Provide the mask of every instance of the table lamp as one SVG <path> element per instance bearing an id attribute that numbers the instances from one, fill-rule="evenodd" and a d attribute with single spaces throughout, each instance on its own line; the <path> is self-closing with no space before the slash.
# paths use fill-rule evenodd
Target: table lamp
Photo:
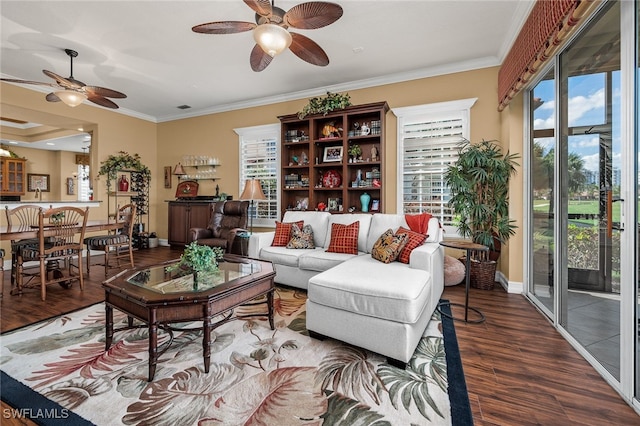
<path id="1" fill-rule="evenodd" d="M 267 199 L 262 189 L 260 179 L 246 179 L 244 188 L 240 196 L 240 200 L 250 200 L 250 233 L 253 234 L 253 217 L 255 213 L 254 206 L 254 200 L 267 200 Z"/>

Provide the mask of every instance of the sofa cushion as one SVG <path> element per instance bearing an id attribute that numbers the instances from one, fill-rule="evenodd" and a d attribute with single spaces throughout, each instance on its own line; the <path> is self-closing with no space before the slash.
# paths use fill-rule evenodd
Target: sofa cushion
<path id="1" fill-rule="evenodd" d="M 408 236 L 408 240 L 406 244 L 402 249 L 397 259 L 399 262 L 408 264 L 410 260 L 410 256 L 412 251 L 417 247 L 423 244 L 427 237 L 426 235 L 416 232 L 410 230 L 403 227 L 401 227 L 397 230 L 397 234 L 403 234 Z"/>
<path id="2" fill-rule="evenodd" d="M 415 323 L 431 299 L 431 277 L 428 271 L 411 268 L 407 265 L 396 262 L 385 264 L 377 261 L 370 256 L 357 256 L 311 278 L 308 287 L 308 298 L 315 303 L 363 315 L 410 324 Z"/>
<path id="3" fill-rule="evenodd" d="M 371 253 L 374 244 L 382 233 L 391 228 L 394 232 L 401 226 L 406 228 L 408 227 L 404 219 L 404 215 L 390 214 L 377 213 L 372 216 L 369 233 L 368 233 L 365 252 Z"/>
<path id="4" fill-rule="evenodd" d="M 291 211 L 286 211 L 282 219 L 283 222 L 293 222 L 304 221 L 305 225 L 307 224 L 311 226 L 314 232 L 314 243 L 316 247 L 325 247 L 325 241 L 329 232 L 329 220 L 332 215 L 328 212 L 310 211 L 297 211 L 289 210 Z"/>
<path id="5" fill-rule="evenodd" d="M 285 247 L 281 247 L 265 246 L 260 252 L 260 259 L 270 261 L 275 264 L 279 264 L 294 267 L 299 267 L 299 260 L 301 256 L 307 252 L 311 252 L 315 249 L 296 250 L 288 249 Z"/>
<path id="6" fill-rule="evenodd" d="M 304 223 L 303 221 L 291 222 L 282 222 L 276 221 L 275 224 L 276 225 L 275 230 L 273 241 L 271 245 L 275 247 L 283 247 L 287 245 L 291 238 L 291 233 L 292 225 L 295 223 L 299 228 L 303 227 Z"/>
<path id="7" fill-rule="evenodd" d="M 359 222 L 357 221 L 348 225 L 344 225 L 339 223 L 335 223 L 331 224 L 330 242 L 326 251 L 335 253 L 358 254 L 358 242 Z"/>
<path id="8" fill-rule="evenodd" d="M 372 249 L 371 256 L 375 259 L 384 263 L 390 263 L 396 259 L 406 244 L 409 238 L 407 234 L 400 234 L 396 235 L 392 229 L 388 229 L 377 240 Z"/>
<path id="9" fill-rule="evenodd" d="M 301 230 L 298 225 L 294 223 L 291 227 L 291 238 L 286 247 L 289 249 L 311 249 L 315 248 L 313 236 L 313 230 L 310 225 L 305 225 Z"/>
<path id="10" fill-rule="evenodd" d="M 335 223 L 347 225 L 357 221 L 359 223 L 358 242 L 358 246 L 357 250 L 361 252 L 367 252 L 367 237 L 369 233 L 372 217 L 374 215 L 368 214 L 332 214 L 329 220 L 329 226 L 327 235 L 323 245 L 323 246 L 328 249 L 331 238 L 331 225 Z M 389 227 L 381 230 L 379 234 L 375 236 L 377 237 Z"/>
<path id="11" fill-rule="evenodd" d="M 302 270 L 308 270 L 320 272 L 325 271 L 346 261 L 364 253 L 360 252 L 357 255 L 351 254 L 327 252 L 323 250 L 311 250 L 304 253 L 304 255 L 300 256 L 298 266 Z"/>

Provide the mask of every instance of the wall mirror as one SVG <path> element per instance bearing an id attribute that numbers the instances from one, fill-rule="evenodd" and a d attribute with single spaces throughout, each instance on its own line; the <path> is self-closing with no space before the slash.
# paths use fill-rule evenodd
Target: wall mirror
<path id="1" fill-rule="evenodd" d="M 82 188 L 77 179 L 84 179 L 86 187 L 90 187 L 94 173 L 89 166 L 93 164 L 92 157 L 96 152 L 95 124 L 79 120 L 1 103 L 2 111 L 0 115 L 0 135 L 1 143 L 20 156 L 27 158 L 27 173 L 50 175 L 51 191 L 47 201 L 65 201 L 86 198 L 88 194 L 68 190 L 69 177 L 75 181 L 74 188 Z M 32 195 L 28 192 L 21 199 L 28 201 Z"/>

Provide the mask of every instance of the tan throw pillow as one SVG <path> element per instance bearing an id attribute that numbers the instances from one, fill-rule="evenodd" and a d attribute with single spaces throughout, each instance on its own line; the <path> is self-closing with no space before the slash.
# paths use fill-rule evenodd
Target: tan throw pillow
<path id="1" fill-rule="evenodd" d="M 371 254 L 373 258 L 384 263 L 390 263 L 396 259 L 407 242 L 409 238 L 407 234 L 394 234 L 393 229 L 387 229 L 378 239 L 374 245 Z"/>
<path id="2" fill-rule="evenodd" d="M 331 229 L 331 237 L 329 246 L 326 251 L 328 252 L 354 254 L 358 254 L 357 246 L 358 242 L 359 222 L 357 221 L 348 225 L 333 223 Z"/>
<path id="3" fill-rule="evenodd" d="M 311 225 L 306 225 L 301 229 L 294 223 L 291 228 L 291 238 L 286 247 L 286 248 L 291 249 L 315 249 L 313 230 Z"/>
<path id="4" fill-rule="evenodd" d="M 271 246 L 278 247 L 285 247 L 291 239 L 291 229 L 293 223 L 297 224 L 301 229 L 304 223 L 303 221 L 283 223 L 283 222 L 276 221 L 276 226 L 274 238 Z"/>

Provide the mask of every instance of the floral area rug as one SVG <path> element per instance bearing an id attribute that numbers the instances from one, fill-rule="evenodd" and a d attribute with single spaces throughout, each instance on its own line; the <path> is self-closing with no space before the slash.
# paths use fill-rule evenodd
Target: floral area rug
<path id="1" fill-rule="evenodd" d="M 69 411 L 97 425 L 365 425 L 452 425 L 447 378 L 447 367 L 440 315 L 436 311 L 406 371 L 390 366 L 384 357 L 331 339 L 319 340 L 310 338 L 305 328 L 305 292 L 277 288 L 274 300 L 276 328 L 271 330 L 266 319 L 247 319 L 230 321 L 212 332 L 211 365 L 209 373 L 204 373 L 202 353 L 202 331 L 175 331 L 173 340 L 159 360 L 153 382 L 148 382 L 148 330 L 143 327 L 116 332 L 111 348 L 105 352 L 105 307 L 101 304 L 1 335 L 0 367 L 5 374 L 63 407 L 62 411 L 38 412 L 44 425 L 47 419 Z M 20 397 L 20 401 L 9 402 L 28 409 L 33 416 L 35 403 Z M 116 328 L 126 326 L 126 316 L 114 309 Z M 248 314 L 265 306 L 236 308 L 236 315 Z M 171 339 L 167 332 L 158 332 L 159 349 Z M 176 325 L 182 329 L 198 326 L 192 323 Z M 3 385 L 3 400 L 11 390 Z"/>

